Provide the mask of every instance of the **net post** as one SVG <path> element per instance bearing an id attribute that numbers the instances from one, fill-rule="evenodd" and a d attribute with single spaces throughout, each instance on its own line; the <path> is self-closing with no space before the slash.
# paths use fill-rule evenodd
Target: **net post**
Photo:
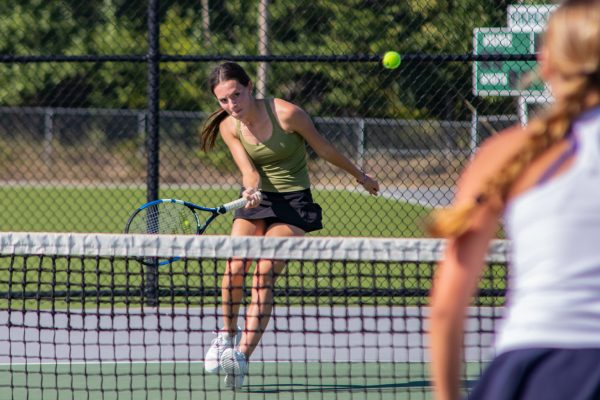
<path id="1" fill-rule="evenodd" d="M 145 300 L 145 304 L 150 307 L 154 307 L 158 306 L 159 301 L 158 280 L 158 268 L 159 264 L 158 259 L 152 259 L 151 262 L 145 262 L 145 278 L 143 282 L 143 295 Z"/>
<path id="2" fill-rule="evenodd" d="M 148 114 L 147 118 L 148 130 L 146 141 L 148 154 L 147 177 L 147 200 L 152 201 L 158 199 L 159 173 L 159 67 L 160 61 L 159 38 L 159 18 L 158 14 L 159 6 L 159 0 L 150 0 L 148 6 L 147 22 L 148 30 L 148 40 L 147 69 L 148 83 L 147 87 L 148 101 Z M 143 290 L 146 303 L 149 306 L 158 306 L 158 259 L 154 259 L 146 264 L 145 279 Z"/>

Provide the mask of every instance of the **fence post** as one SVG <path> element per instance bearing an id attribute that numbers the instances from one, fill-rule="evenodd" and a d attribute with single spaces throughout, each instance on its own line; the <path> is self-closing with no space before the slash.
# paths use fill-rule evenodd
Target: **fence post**
<path id="1" fill-rule="evenodd" d="M 158 16 L 159 0 L 149 0 L 148 7 L 147 25 L 148 29 L 147 84 L 148 105 L 147 116 L 147 138 L 146 142 L 147 146 L 147 201 L 157 200 L 159 192 L 159 65 L 160 61 L 159 44 L 159 21 Z M 152 306 L 158 306 L 158 266 L 155 264 L 150 266 L 146 266 L 146 283 L 145 287 L 146 301 L 147 305 Z"/>
<path id="2" fill-rule="evenodd" d="M 53 151 L 53 127 L 54 111 L 50 108 L 44 108 L 44 161 L 46 165 L 50 163 Z"/>
<path id="3" fill-rule="evenodd" d="M 259 55 L 269 55 L 269 48 L 268 23 L 269 19 L 268 8 L 269 0 L 260 0 L 259 4 L 258 29 L 259 29 L 258 36 Z M 256 90 L 258 97 L 263 98 L 267 97 L 267 78 L 268 62 L 260 62 L 258 65 Z"/>
<path id="4" fill-rule="evenodd" d="M 358 152 L 356 161 L 358 166 L 363 169 L 365 168 L 364 164 L 365 142 L 365 119 L 361 117 L 358 121 L 357 149 L 357 153 Z"/>
<path id="5" fill-rule="evenodd" d="M 473 108 L 471 115 L 471 131 L 469 147 L 470 152 L 469 156 L 472 156 L 475 152 L 477 148 L 478 143 L 478 124 L 479 120 L 478 113 L 477 109 Z"/>

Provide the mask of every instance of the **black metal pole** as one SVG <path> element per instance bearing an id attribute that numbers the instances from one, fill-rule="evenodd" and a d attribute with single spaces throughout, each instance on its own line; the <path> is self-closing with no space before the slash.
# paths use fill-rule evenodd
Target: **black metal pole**
<path id="1" fill-rule="evenodd" d="M 147 58 L 148 68 L 147 85 L 148 99 L 147 122 L 147 150 L 148 154 L 147 177 L 147 202 L 158 199 L 159 179 L 159 66 L 160 62 L 159 43 L 159 29 L 158 12 L 159 0 L 149 0 L 148 13 L 148 53 Z"/>
<path id="2" fill-rule="evenodd" d="M 147 201 L 158 200 L 159 188 L 159 70 L 160 66 L 159 37 L 159 0 L 149 0 L 148 6 L 147 25 L 148 29 L 147 80 L 147 94 L 148 98 L 147 121 L 147 135 L 146 139 L 147 157 Z M 146 300 L 146 304 L 150 306 L 154 306 L 158 305 L 158 264 L 146 266 L 145 292 Z"/>

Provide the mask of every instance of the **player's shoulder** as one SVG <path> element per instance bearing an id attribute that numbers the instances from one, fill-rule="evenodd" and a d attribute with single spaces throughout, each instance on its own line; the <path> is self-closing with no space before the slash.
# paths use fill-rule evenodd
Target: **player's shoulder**
<path id="1" fill-rule="evenodd" d="M 472 160 L 472 164 L 486 164 L 492 166 L 497 163 L 501 163 L 505 161 L 521 150 L 530 134 L 526 128 L 519 125 L 516 125 L 491 136 L 482 143 L 477 150 Z"/>
<path id="2" fill-rule="evenodd" d="M 298 131 L 309 119 L 308 114 L 299 106 L 289 101 L 278 98 L 273 98 L 271 106 L 276 117 L 281 127 L 286 131 Z"/>
<path id="3" fill-rule="evenodd" d="M 268 99 L 277 112 L 293 112 L 298 110 L 302 108 L 293 103 L 284 99 L 278 98 L 270 98 L 272 99 Z"/>
<path id="4" fill-rule="evenodd" d="M 280 120 L 287 120 L 297 117 L 301 115 L 306 115 L 305 111 L 299 106 L 293 103 L 283 99 L 277 98 L 271 99 L 272 103 L 273 110 Z"/>
<path id="5" fill-rule="evenodd" d="M 483 184 L 492 176 L 499 173 L 509 160 L 522 149 L 527 140 L 529 134 L 526 128 L 519 126 L 516 126 L 506 129 L 492 136 L 484 141 L 477 150 L 462 174 L 459 183 L 459 192 L 471 197 L 480 190 Z"/>
<path id="6" fill-rule="evenodd" d="M 236 124 L 236 120 L 232 117 L 228 115 L 229 116 L 225 117 L 220 123 L 219 126 L 219 130 L 221 134 L 221 135 L 228 136 L 237 136 L 236 130 L 237 128 Z"/>

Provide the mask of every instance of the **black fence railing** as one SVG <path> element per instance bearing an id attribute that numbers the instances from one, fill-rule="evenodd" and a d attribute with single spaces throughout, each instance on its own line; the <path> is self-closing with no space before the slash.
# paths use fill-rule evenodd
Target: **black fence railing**
<path id="1" fill-rule="evenodd" d="M 200 152 L 198 133 L 206 116 L 219 106 L 205 84 L 210 70 L 221 60 L 239 61 L 253 77 L 256 97 L 279 97 L 297 104 L 309 112 L 319 131 L 341 151 L 380 181 L 382 190 L 379 198 L 371 198 L 358 188 L 353 178 L 309 153 L 309 167 L 317 201 L 324 207 L 325 227 L 318 235 L 384 236 L 422 236 L 421 219 L 433 208 L 448 204 L 457 175 L 482 140 L 513 123 L 526 123 L 530 113 L 549 99 L 547 92 L 519 87 L 525 73 L 534 68 L 541 18 L 532 18 L 532 26 L 511 26 L 516 11 L 535 16 L 548 10 L 537 5 L 471 1 L 410 4 L 391 0 L 307 3 L 255 1 L 86 1 L 42 2 L 34 0 L 8 0 L 0 10 L 0 32 L 5 39 L 0 48 L 0 160 L 0 202 L 6 214 L 0 221 L 0 229 L 7 231 L 121 231 L 130 211 L 142 202 L 159 197 L 183 197 L 200 203 L 217 204 L 237 197 L 241 177 L 223 143 L 208 153 Z M 402 54 L 402 64 L 395 70 L 383 69 L 380 57 L 390 49 Z M 231 220 L 223 219 L 210 233 L 227 233 Z"/>

